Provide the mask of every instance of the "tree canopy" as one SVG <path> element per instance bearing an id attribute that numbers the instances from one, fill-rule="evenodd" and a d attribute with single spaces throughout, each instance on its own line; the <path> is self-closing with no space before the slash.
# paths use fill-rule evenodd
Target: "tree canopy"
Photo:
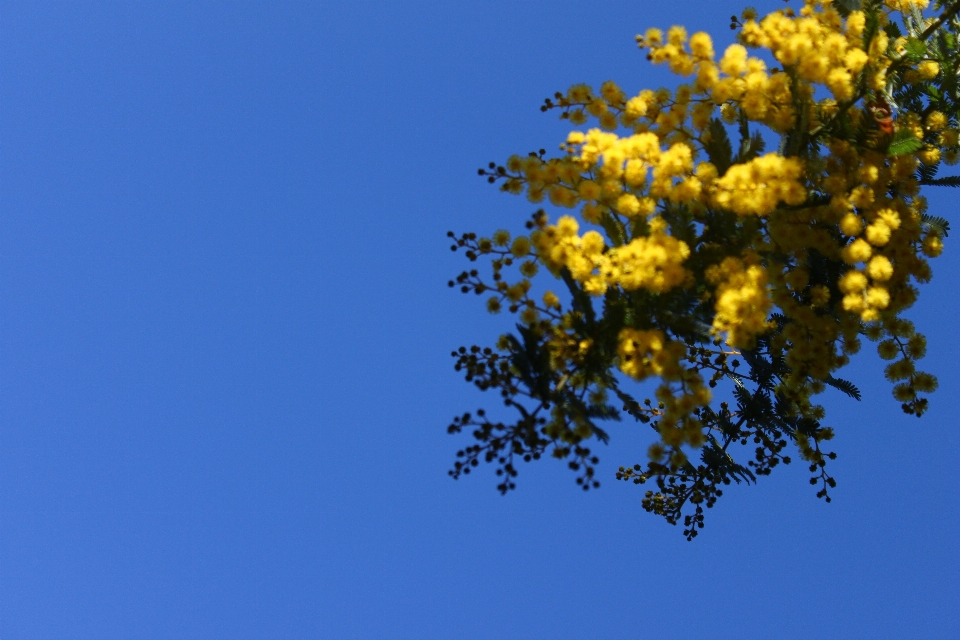
<path id="1" fill-rule="evenodd" d="M 620 467 L 616 479 L 647 486 L 642 505 L 694 537 L 727 484 L 755 481 L 796 456 L 808 467 L 819 497 L 830 500 L 829 441 L 834 435 L 816 398 L 829 385 L 859 401 L 859 390 L 838 375 L 866 339 L 877 344 L 894 397 L 908 415 L 922 416 L 938 380 L 915 365 L 925 354 L 926 339 L 903 314 L 914 304 L 949 231 L 948 221 L 928 213 L 923 187 L 960 187 L 960 176 L 937 176 L 941 164 L 955 165 L 960 155 L 959 1 L 899 0 L 806 0 L 797 11 L 788 6 L 761 17 L 751 8 L 730 20 L 737 39 L 718 57 L 709 34 L 651 28 L 636 39 L 652 63 L 665 65 L 682 80 L 675 89 L 645 90 L 631 97 L 612 81 L 560 91 L 542 105 L 574 126 L 555 157 L 544 150 L 491 163 L 479 173 L 506 192 L 571 211 L 554 219 L 541 207 L 527 220 L 525 234 L 449 234 L 471 262 L 489 260 L 491 271 L 465 270 L 449 286 L 487 296 L 487 310 L 517 314 L 515 329 L 489 346 L 462 347 L 453 353 L 458 371 L 483 391 L 495 391 L 514 417 L 500 421 L 482 409 L 453 418 L 450 433 L 470 432 L 475 440 L 459 451 L 450 475 L 456 478 L 485 462 L 495 463 L 501 493 L 515 488 L 519 462 L 549 456 L 566 461 L 584 490 L 599 486 L 594 441 L 609 441 L 603 421 L 633 420 L 653 428 L 647 459 Z M 650 380 L 657 386 L 645 399 L 640 382 Z M 533 291 L 541 282 L 556 283 L 541 296 Z"/>

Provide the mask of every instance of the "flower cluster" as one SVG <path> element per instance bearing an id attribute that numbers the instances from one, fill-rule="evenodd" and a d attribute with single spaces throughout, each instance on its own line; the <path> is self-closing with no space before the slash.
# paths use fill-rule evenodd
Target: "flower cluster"
<path id="1" fill-rule="evenodd" d="M 648 472 L 623 472 L 636 481 L 688 473 L 687 451 L 723 440 L 759 443 L 756 473 L 768 472 L 781 459 L 788 435 L 823 485 L 822 497 L 833 482 L 822 469 L 828 456 L 819 447 L 833 432 L 818 425 L 825 411 L 812 400 L 829 384 L 859 398 L 855 386 L 833 377 L 861 347 L 860 336 L 879 342 L 880 356 L 894 361 L 885 370 L 906 413 L 923 414 L 937 379 L 914 368 L 925 352 L 925 340 L 903 316 L 932 274 L 928 261 L 942 253 L 946 224 L 926 214 L 923 185 L 960 186 L 960 178 L 934 178 L 938 165 L 957 162 L 960 108 L 937 86 L 956 76 L 960 2 L 935 19 L 918 18 L 927 0 L 864 0 L 860 11 L 828 0 L 805 0 L 798 13 L 786 7 L 759 19 L 751 9 L 733 21 L 739 35 L 718 57 L 711 36 L 677 27 L 648 30 L 636 40 L 654 64 L 664 64 L 683 80 L 675 89 L 643 90 L 632 96 L 611 80 L 595 90 L 579 84 L 543 103 L 577 127 L 560 146 L 561 156 L 549 159 L 543 150 L 479 171 L 505 191 L 574 211 L 551 223 L 542 209 L 528 225 L 530 236 L 461 240 L 473 256 L 495 254 L 495 283 L 486 284 L 472 271 L 458 281 L 466 290 L 495 292 L 489 307 L 496 312 L 504 300 L 521 315 L 525 342 L 500 341 L 535 407 L 524 411 L 525 420 L 548 408 L 552 417 L 541 433 L 556 439 L 561 458 L 590 437 L 606 437 L 591 419 L 614 416 L 605 396 L 612 390 L 630 415 L 657 428 Z M 569 305 L 549 290 L 538 303 L 531 296 L 534 267 L 526 267 L 521 282 L 509 286 L 500 275 L 502 267 L 524 259 L 542 265 L 570 291 Z M 637 403 L 622 389 L 614 370 L 634 380 L 659 379 L 655 402 Z M 736 382 L 740 411 L 711 409 L 711 387 L 724 377 Z M 726 443 L 704 468 L 714 473 L 728 456 Z M 681 508 L 660 494 L 649 501 L 652 510 Z M 777 151 L 765 152 L 773 137 L 780 137 Z M 775 416 L 767 427 L 758 414 Z M 682 481 L 669 491 L 688 491 Z M 580 127 L 595 118 L 597 127 Z"/>
<path id="2" fill-rule="evenodd" d="M 682 265 L 691 252 L 684 242 L 664 233 L 667 225 L 660 217 L 649 221 L 650 234 L 633 239 L 626 245 L 608 248 L 602 235 L 596 231 L 589 231 L 581 237 L 577 236 L 578 224 L 574 218 L 565 215 L 557 223 L 534 233 L 532 239 L 541 260 L 554 272 L 566 267 L 574 279 L 582 283 L 586 292 L 592 295 L 603 295 L 610 286 L 620 286 L 623 290 L 630 291 L 642 288 L 655 293 L 663 293 L 690 280 L 691 275 Z"/>

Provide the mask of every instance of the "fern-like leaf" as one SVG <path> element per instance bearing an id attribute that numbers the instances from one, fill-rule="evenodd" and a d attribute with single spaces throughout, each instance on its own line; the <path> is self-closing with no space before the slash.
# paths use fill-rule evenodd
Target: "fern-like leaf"
<path id="1" fill-rule="evenodd" d="M 707 132 L 709 136 L 709 142 L 706 143 L 705 148 L 711 163 L 715 165 L 720 175 L 723 175 L 732 164 L 732 147 L 726 129 L 721 120 L 714 118 L 708 123 Z"/>
<path id="2" fill-rule="evenodd" d="M 917 179 L 920 184 L 930 184 L 930 181 L 934 180 L 936 174 L 938 169 L 938 164 L 927 165 L 921 164 L 917 171 Z"/>
<path id="3" fill-rule="evenodd" d="M 950 226 L 949 221 L 941 217 L 933 216 L 924 213 L 921 217 L 921 223 L 924 229 L 928 231 L 932 231 L 943 237 L 947 237 Z"/>
<path id="4" fill-rule="evenodd" d="M 891 140 L 887 153 L 890 156 L 896 156 L 903 155 L 917 151 L 923 147 L 923 142 L 914 136 L 913 132 L 904 128 L 895 132 Z"/>
<path id="5" fill-rule="evenodd" d="M 960 176 L 947 176 L 940 178 L 919 179 L 919 185 L 930 186 L 960 187 Z"/>
<path id="6" fill-rule="evenodd" d="M 852 383 L 846 380 L 835 378 L 833 376 L 829 376 L 823 381 L 827 384 L 839 390 L 858 401 L 862 400 L 860 390 Z"/>

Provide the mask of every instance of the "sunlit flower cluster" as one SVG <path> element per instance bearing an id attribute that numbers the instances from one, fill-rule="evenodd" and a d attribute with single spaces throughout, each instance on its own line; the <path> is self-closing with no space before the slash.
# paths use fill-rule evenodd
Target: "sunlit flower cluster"
<path id="1" fill-rule="evenodd" d="M 929 81 L 942 72 L 938 62 L 906 56 L 907 39 L 890 36 L 882 27 L 895 13 L 926 9 L 927 0 L 890 0 L 872 25 L 861 10 L 843 16 L 827 0 L 807 0 L 797 14 L 787 8 L 741 23 L 738 39 L 717 57 L 711 36 L 679 28 L 648 30 L 637 40 L 652 61 L 687 79 L 674 90 L 642 90 L 633 97 L 613 82 L 605 82 L 597 93 L 585 85 L 574 86 L 544 108 L 562 107 L 563 117 L 578 127 L 593 117 L 599 126 L 572 131 L 562 145 L 563 156 L 545 159 L 544 153 L 512 157 L 490 177 L 507 191 L 578 212 L 551 221 L 541 214 L 515 257 L 529 254 L 556 276 L 567 276 L 587 295 L 629 308 L 618 317 L 616 348 L 609 364 L 634 379 L 660 378 L 660 444 L 651 451 L 654 458 L 685 444 L 699 446 L 704 437 L 694 414 L 712 399 L 689 348 L 691 330 L 676 313 L 681 300 L 695 300 L 709 310 L 708 335 L 735 354 L 754 348 L 762 338 L 790 370 L 779 390 L 799 414 L 819 419 L 823 411 L 810 400 L 860 347 L 860 335 L 880 342 L 881 356 L 897 360 L 886 369 L 897 398 L 921 414 L 919 395 L 937 387 L 933 376 L 916 371 L 913 362 L 924 354 L 925 341 L 900 315 L 917 300 L 916 284 L 930 280 L 929 260 L 942 252 L 941 232 L 922 222 L 927 203 L 919 194 L 918 171 L 957 159 L 957 119 L 934 109 L 892 115 L 888 102 L 890 84 Z M 520 291 L 498 281 L 495 300 L 511 303 L 566 353 L 563 366 L 596 351 L 595 337 L 577 334 L 582 311 L 567 309 L 551 291 L 535 305 L 524 283 Z M 765 152 L 775 137 L 778 150 Z M 740 144 L 730 144 L 735 130 Z"/>

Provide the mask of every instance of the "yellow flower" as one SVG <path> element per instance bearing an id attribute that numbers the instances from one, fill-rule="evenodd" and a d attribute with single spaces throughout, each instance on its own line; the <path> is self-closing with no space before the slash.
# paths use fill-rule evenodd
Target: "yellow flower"
<path id="1" fill-rule="evenodd" d="M 643 37 L 644 43 L 648 46 L 655 47 L 661 45 L 663 41 L 663 33 L 660 29 L 654 28 L 648 28 Z"/>
<path id="2" fill-rule="evenodd" d="M 867 267 L 867 272 L 872 280 L 883 282 L 890 279 L 893 274 L 893 267 L 891 262 L 886 256 L 880 255 L 875 255 L 870 261 Z"/>
<path id="3" fill-rule="evenodd" d="M 719 63 L 720 70 L 729 76 L 739 76 L 745 73 L 747 69 L 746 61 L 747 59 L 747 50 L 741 45 L 735 44 L 729 46 L 725 52 Z"/>
<path id="4" fill-rule="evenodd" d="M 870 258 L 872 253 L 872 249 L 869 243 L 862 239 L 858 239 L 853 242 L 844 248 L 842 254 L 844 262 L 851 264 L 858 262 L 864 262 Z"/>
<path id="5" fill-rule="evenodd" d="M 776 154 L 766 154 L 747 163 L 732 166 L 723 177 L 716 181 L 717 191 L 715 197 L 716 203 L 741 215 L 755 214 L 766 215 L 773 211 L 781 201 L 791 205 L 798 205 L 804 202 L 807 196 L 806 190 L 799 180 L 802 174 L 802 164 L 795 158 L 785 158 Z"/>
<path id="6" fill-rule="evenodd" d="M 917 66 L 917 71 L 923 80 L 930 80 L 939 75 L 940 69 L 939 64 L 935 61 L 923 61 Z"/>
<path id="7" fill-rule="evenodd" d="M 891 230 L 887 223 L 882 220 L 877 220 L 866 228 L 866 238 L 869 243 L 875 246 L 884 246 L 889 242 Z"/>
<path id="8" fill-rule="evenodd" d="M 628 216 L 634 216 L 638 214 L 640 210 L 640 203 L 637 197 L 632 194 L 623 194 L 617 201 L 616 208 L 622 214 Z"/>
<path id="9" fill-rule="evenodd" d="M 706 32 L 697 32 L 692 35 L 689 42 L 692 54 L 698 58 L 712 60 L 715 56 L 711 37 Z"/>
<path id="10" fill-rule="evenodd" d="M 840 223 L 840 228 L 843 233 L 848 236 L 857 236 L 863 231 L 863 222 L 860 217 L 852 213 L 847 213 L 842 219 Z"/>
<path id="11" fill-rule="evenodd" d="M 584 180 L 577 187 L 580 198 L 584 200 L 591 200 L 595 201 L 600 197 L 601 191 L 600 186 L 595 182 L 591 180 Z"/>
<path id="12" fill-rule="evenodd" d="M 925 238 L 922 246 L 922 250 L 925 255 L 929 257 L 937 257 L 942 253 L 943 247 L 942 241 L 938 236 L 930 235 Z"/>

